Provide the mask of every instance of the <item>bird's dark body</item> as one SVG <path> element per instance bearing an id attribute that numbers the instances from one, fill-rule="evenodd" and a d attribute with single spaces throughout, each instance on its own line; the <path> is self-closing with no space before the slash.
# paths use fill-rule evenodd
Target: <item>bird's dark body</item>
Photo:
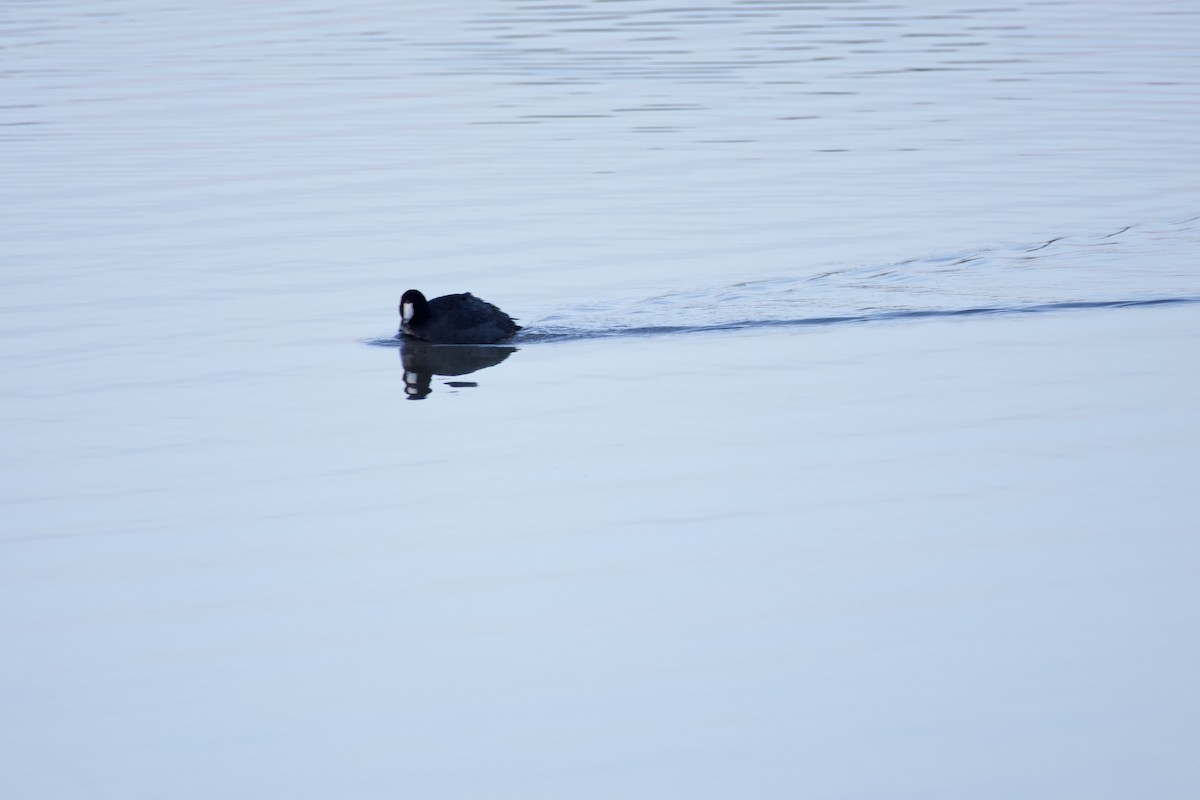
<path id="1" fill-rule="evenodd" d="M 509 316 L 497 307 L 468 293 L 447 295 L 427 300 L 418 290 L 409 290 L 403 294 L 400 307 L 401 323 L 399 334 L 439 344 L 490 344 L 513 336 L 521 328 Z M 411 311 L 406 319 L 406 305 Z"/>

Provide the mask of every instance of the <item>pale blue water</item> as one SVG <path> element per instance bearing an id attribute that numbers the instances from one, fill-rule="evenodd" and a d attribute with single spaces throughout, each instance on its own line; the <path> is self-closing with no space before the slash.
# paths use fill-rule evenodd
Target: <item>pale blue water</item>
<path id="1" fill-rule="evenodd" d="M 0 190 L 0 521 L 0 797 L 171 797 L 1194 797 L 1199 786 L 1198 604 L 1200 241 L 1200 10 L 1187 3 L 608 2 L 163 4 L 8 2 L 0 12 L 0 143 L 6 158 Z M 433 294 L 472 290 L 527 326 L 511 347 L 452 353 L 395 347 L 396 301 L 407 287 Z"/>

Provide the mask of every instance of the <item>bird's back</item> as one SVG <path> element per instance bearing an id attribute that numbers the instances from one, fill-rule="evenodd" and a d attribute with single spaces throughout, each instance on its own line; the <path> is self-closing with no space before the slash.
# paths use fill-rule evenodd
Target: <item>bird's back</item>
<path id="1" fill-rule="evenodd" d="M 429 301 L 429 318 L 422 327 L 422 337 L 434 342 L 451 343 L 490 343 L 513 335 L 521 328 L 509 316 L 496 306 L 480 299 L 469 293 L 443 295 Z"/>

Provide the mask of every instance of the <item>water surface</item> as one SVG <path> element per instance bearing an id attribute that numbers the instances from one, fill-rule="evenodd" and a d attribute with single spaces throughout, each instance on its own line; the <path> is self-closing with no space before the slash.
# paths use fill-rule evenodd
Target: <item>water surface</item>
<path id="1" fill-rule="evenodd" d="M 9 2 L 0 18 L 3 253 L 0 257 L 1 728 L 3 797 L 1063 797 L 1194 797 L 1200 784 L 1196 636 L 1200 380 L 1192 366 L 1200 324 L 1198 108 L 1200 13 L 1188 2 L 660 2 L 281 3 Z M 407 287 L 437 294 L 470 290 L 519 317 L 526 330 L 507 346 L 452 353 L 395 347 L 396 301 Z"/>

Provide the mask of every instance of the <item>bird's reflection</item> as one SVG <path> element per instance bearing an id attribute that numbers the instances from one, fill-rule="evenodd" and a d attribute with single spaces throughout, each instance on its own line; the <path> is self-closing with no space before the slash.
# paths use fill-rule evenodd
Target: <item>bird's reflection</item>
<path id="1" fill-rule="evenodd" d="M 434 344 L 406 337 L 401 341 L 400 356 L 404 370 L 405 392 L 409 400 L 425 399 L 432 391 L 431 387 L 433 376 L 457 377 L 498 365 L 518 349 L 514 347 L 469 345 L 448 345 Z M 477 386 L 473 381 L 449 381 L 447 385 L 456 388 Z"/>

